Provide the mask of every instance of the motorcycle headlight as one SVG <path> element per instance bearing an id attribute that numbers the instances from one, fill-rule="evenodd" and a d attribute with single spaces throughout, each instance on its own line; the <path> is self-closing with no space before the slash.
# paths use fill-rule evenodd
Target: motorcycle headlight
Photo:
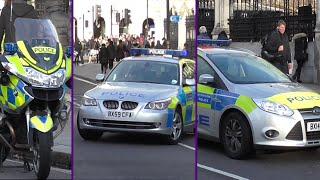
<path id="1" fill-rule="evenodd" d="M 87 96 L 83 96 L 82 99 L 82 105 L 87 106 L 97 106 L 97 101 L 93 98 Z"/>
<path id="2" fill-rule="evenodd" d="M 293 115 L 295 113 L 290 108 L 285 105 L 280 104 L 265 100 L 254 100 L 254 101 L 260 109 L 264 110 L 264 111 L 272 113 L 283 116 L 287 116 L 289 117 Z"/>
<path id="3" fill-rule="evenodd" d="M 156 101 L 154 102 L 150 102 L 146 105 L 145 109 L 159 110 L 163 110 L 168 108 L 168 107 L 171 103 L 171 98 L 169 99 Z"/>
<path id="4" fill-rule="evenodd" d="M 35 70 L 31 68 L 25 68 L 28 80 L 31 85 L 40 87 L 44 87 L 55 88 L 59 87 L 63 85 L 65 81 L 65 70 L 61 69 L 54 73 L 50 75 L 47 75 Z"/>

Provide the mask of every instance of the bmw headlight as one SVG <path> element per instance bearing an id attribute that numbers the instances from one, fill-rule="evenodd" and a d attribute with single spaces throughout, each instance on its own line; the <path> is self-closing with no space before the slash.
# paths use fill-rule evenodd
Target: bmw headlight
<path id="1" fill-rule="evenodd" d="M 27 77 L 30 84 L 34 86 L 42 87 L 55 88 L 59 87 L 63 85 L 65 80 L 65 70 L 61 69 L 54 73 L 50 75 L 47 75 L 35 70 L 32 68 L 25 68 Z"/>
<path id="2" fill-rule="evenodd" d="M 264 111 L 272 113 L 283 116 L 287 116 L 289 117 L 293 115 L 294 114 L 293 110 L 291 110 L 288 106 L 280 104 L 265 100 L 254 100 L 254 101 L 260 109 L 264 110 Z"/>
<path id="3" fill-rule="evenodd" d="M 97 101 L 93 98 L 89 97 L 85 95 L 85 96 L 82 97 L 82 105 L 87 106 L 97 106 Z"/>
<path id="4" fill-rule="evenodd" d="M 163 100 L 162 100 L 151 102 L 150 102 L 146 105 L 145 109 L 160 110 L 162 110 L 167 109 L 169 105 L 170 105 L 172 100 L 171 99 L 171 98 Z"/>

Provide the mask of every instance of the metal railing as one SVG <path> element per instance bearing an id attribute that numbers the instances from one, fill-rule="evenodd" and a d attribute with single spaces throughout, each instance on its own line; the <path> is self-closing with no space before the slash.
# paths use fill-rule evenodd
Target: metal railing
<path id="1" fill-rule="evenodd" d="M 230 29 L 230 38 L 234 41 L 259 41 L 263 37 L 274 29 L 275 29 L 277 21 L 281 19 L 287 23 L 287 33 L 290 39 L 297 33 L 304 32 L 308 34 L 309 40 L 314 40 L 314 30 L 316 23 L 316 0 L 230 0 L 230 5 L 231 7 L 229 23 Z"/>

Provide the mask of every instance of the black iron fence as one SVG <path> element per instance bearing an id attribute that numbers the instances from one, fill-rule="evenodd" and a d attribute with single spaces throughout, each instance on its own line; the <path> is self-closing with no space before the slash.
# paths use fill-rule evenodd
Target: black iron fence
<path id="1" fill-rule="evenodd" d="M 186 42 L 185 46 L 189 53 L 189 58 L 193 58 L 194 57 L 195 49 L 196 51 L 195 44 L 195 39 L 196 33 L 194 25 L 195 21 L 195 17 L 194 15 L 190 15 L 186 17 Z"/>
<path id="2" fill-rule="evenodd" d="M 234 41 L 259 41 L 263 37 L 274 29 L 275 29 L 277 21 L 281 19 L 285 20 L 287 24 L 287 33 L 290 39 L 297 33 L 304 32 L 308 34 L 309 40 L 314 40 L 314 30 L 316 23 L 316 0 L 230 0 L 230 17 L 229 21 L 230 33 L 230 38 Z"/>
<path id="3" fill-rule="evenodd" d="M 215 19 L 215 8 L 214 10 L 215 5 L 215 1 L 213 0 L 199 0 L 199 10 L 198 23 L 199 27 L 198 28 L 201 26 L 205 26 L 207 30 L 209 36 L 210 35 L 211 37 L 211 33 L 214 27 Z"/>

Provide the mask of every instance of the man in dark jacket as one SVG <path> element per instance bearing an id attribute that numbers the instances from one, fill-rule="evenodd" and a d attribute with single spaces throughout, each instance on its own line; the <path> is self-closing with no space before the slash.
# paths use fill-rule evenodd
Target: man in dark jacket
<path id="1" fill-rule="evenodd" d="M 4 8 L 2 10 L 0 18 L 0 41 L 1 43 L 3 39 L 3 35 L 5 34 L 5 38 L 4 43 L 13 42 L 15 42 L 15 36 L 14 23 L 16 18 L 28 18 L 37 19 L 38 15 L 33 6 L 29 5 L 28 5 L 26 0 L 6 0 Z M 0 46 L 0 51 L 4 48 Z M 11 4 L 12 6 L 12 14 L 11 11 Z"/>
<path id="2" fill-rule="evenodd" d="M 107 47 L 108 53 L 108 61 L 109 69 L 111 70 L 113 68 L 113 64 L 114 60 L 116 57 L 116 50 L 112 40 L 109 39 L 108 41 L 109 43 Z"/>
<path id="3" fill-rule="evenodd" d="M 123 42 L 121 41 L 123 40 L 119 40 L 119 43 L 116 50 L 117 54 L 117 59 L 116 57 L 117 61 L 119 61 L 125 57 L 125 53 L 127 53 L 127 49 Z"/>
<path id="4" fill-rule="evenodd" d="M 102 73 L 106 73 L 106 70 L 108 66 L 108 51 L 105 44 L 102 44 L 102 46 L 99 51 L 98 58 L 99 61 L 101 65 L 101 71 Z"/>
<path id="5" fill-rule="evenodd" d="M 289 69 L 293 68 L 292 67 L 291 57 L 291 53 L 288 36 L 285 32 L 286 28 L 286 23 L 282 20 L 280 20 L 277 25 L 277 29 L 271 33 L 269 37 L 268 38 L 266 46 L 266 50 L 268 53 L 273 55 L 274 57 L 273 59 L 269 59 L 270 63 L 271 63 L 285 74 L 289 74 Z"/>

